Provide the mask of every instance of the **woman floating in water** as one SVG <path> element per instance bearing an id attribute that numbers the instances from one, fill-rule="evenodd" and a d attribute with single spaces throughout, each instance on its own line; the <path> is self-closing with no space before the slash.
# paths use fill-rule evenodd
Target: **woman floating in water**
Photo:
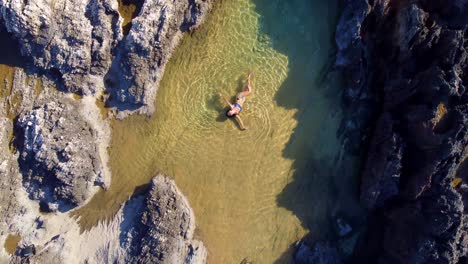
<path id="1" fill-rule="evenodd" d="M 231 109 L 227 110 L 226 115 L 229 119 L 235 117 L 238 121 L 241 129 L 244 130 L 247 128 L 244 125 L 242 120 L 239 115 L 242 111 L 243 109 L 243 105 L 246 99 L 246 96 L 250 95 L 252 91 L 251 82 L 251 72 L 249 72 L 247 79 L 247 81 L 243 91 L 237 94 L 236 101 L 233 105 L 225 97 L 221 95 L 222 97 L 229 106 L 230 108 Z"/>

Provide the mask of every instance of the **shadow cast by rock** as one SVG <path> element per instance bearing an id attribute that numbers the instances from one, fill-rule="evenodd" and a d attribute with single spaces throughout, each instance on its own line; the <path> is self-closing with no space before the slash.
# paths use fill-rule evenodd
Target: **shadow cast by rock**
<path id="1" fill-rule="evenodd" d="M 344 215 L 355 223 L 359 223 L 361 218 L 358 202 L 358 184 L 352 173 L 342 171 L 346 169 L 336 165 L 342 162 L 343 154 L 338 148 L 334 161 L 318 154 L 314 140 L 318 132 L 317 125 L 309 125 L 317 120 L 325 120 L 340 110 L 340 88 L 330 84 L 338 74 L 329 74 L 332 68 L 335 55 L 334 42 L 335 25 L 338 18 L 339 1 L 324 2 L 320 1 L 276 1 L 254 0 L 256 10 L 260 15 L 260 25 L 259 34 L 267 35 L 273 48 L 288 57 L 288 76 L 275 95 L 274 99 L 278 106 L 298 110 L 294 117 L 298 123 L 295 129 L 283 151 L 283 157 L 293 160 L 292 170 L 293 174 L 290 182 L 277 197 L 278 205 L 291 211 L 298 217 L 303 227 L 311 232 L 306 239 L 312 242 L 322 239 L 332 239 L 337 235 L 334 225 L 337 215 Z M 333 113 L 320 109 L 320 100 L 331 100 L 336 100 L 336 110 L 332 109 Z M 276 263 L 282 263 L 294 250 L 292 246 Z M 317 18 L 326 19 L 326 26 L 317 27 Z M 336 133 L 329 137 L 339 137 Z M 324 17 L 327 13 L 334 15 Z"/>
<path id="2" fill-rule="evenodd" d="M 3 20 L 0 19 L 0 64 L 7 65 L 11 67 L 16 67 L 25 68 L 26 62 L 26 58 L 21 55 L 18 42 L 14 38 L 6 29 L 3 23 Z"/>

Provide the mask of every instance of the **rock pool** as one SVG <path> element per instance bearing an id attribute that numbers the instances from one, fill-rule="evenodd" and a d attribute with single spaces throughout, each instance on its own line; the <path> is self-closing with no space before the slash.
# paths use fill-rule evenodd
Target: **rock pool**
<path id="1" fill-rule="evenodd" d="M 334 57 L 334 34 L 338 11 L 338 1 L 272 0 L 230 0 L 218 2 L 204 25 L 197 31 L 185 37 L 168 65 L 156 99 L 156 113 L 150 118 L 135 116 L 113 123 L 113 136 L 110 152 L 112 183 L 109 190 L 98 193 L 88 205 L 74 213 L 80 220 L 82 227 L 87 228 L 112 215 L 125 200 L 160 171 L 172 177 L 188 199 L 195 212 L 197 224 L 197 235 L 206 245 L 209 251 L 209 263 L 239 263 L 246 258 L 256 263 L 284 263 L 290 261 L 292 244 L 308 233 L 311 240 L 333 238 L 333 219 L 338 214 L 352 218 L 358 214 L 356 173 L 357 159 L 344 153 L 341 142 L 337 135 L 342 115 L 340 107 L 340 76 L 330 72 Z M 242 114 L 247 131 L 240 131 L 232 120 L 226 120 L 219 93 L 231 97 L 241 90 L 248 70 L 253 70 L 253 94 L 248 98 Z"/>

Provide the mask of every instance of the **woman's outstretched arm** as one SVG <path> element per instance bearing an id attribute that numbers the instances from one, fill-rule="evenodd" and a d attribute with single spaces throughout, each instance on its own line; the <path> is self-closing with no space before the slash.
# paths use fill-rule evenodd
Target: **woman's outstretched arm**
<path id="1" fill-rule="evenodd" d="M 230 106 L 230 108 L 233 108 L 235 106 L 231 104 L 228 99 L 221 94 L 220 93 L 221 98 L 226 102 L 226 104 Z"/>
<path id="2" fill-rule="evenodd" d="M 236 119 L 238 120 L 241 130 L 246 130 L 247 128 L 245 127 L 243 122 L 240 116 L 238 115 L 236 115 Z"/>

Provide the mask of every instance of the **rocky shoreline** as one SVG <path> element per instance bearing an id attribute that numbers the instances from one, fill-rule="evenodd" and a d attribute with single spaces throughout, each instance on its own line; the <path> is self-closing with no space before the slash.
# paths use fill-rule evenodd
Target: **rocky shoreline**
<path id="1" fill-rule="evenodd" d="M 23 237 L 16 250 L 15 255 L 10 258 L 10 263 L 60 263 L 190 263 L 197 264 L 206 263 L 207 251 L 201 242 L 193 239 L 195 224 L 194 214 L 187 201 L 175 185 L 173 181 L 162 175 L 157 175 L 151 182 L 146 190 L 130 198 L 122 207 L 113 219 L 106 223 L 102 223 L 90 230 L 80 233 L 79 227 L 74 220 L 65 215 L 56 216 L 55 218 L 43 216 L 35 217 L 34 224 L 37 228 L 30 234 Z"/>
<path id="2" fill-rule="evenodd" d="M 360 236 L 352 255 L 344 258 L 338 254 L 336 248 L 327 246 L 327 242 L 319 242 L 315 245 L 299 244 L 296 260 L 301 263 L 465 263 L 468 259 L 468 142 L 468 0 L 436 1 L 347 0 L 336 31 L 337 55 L 335 66 L 345 73 L 346 84 L 343 94 L 344 107 L 348 114 L 342 124 L 343 141 L 347 150 L 363 157 L 360 175 L 360 201 L 368 210 L 368 229 Z"/>
<path id="3" fill-rule="evenodd" d="M 111 180 L 107 150 L 110 140 L 110 118 L 123 118 L 132 113 L 151 115 L 154 111 L 153 101 L 166 64 L 184 33 L 195 29 L 202 23 L 212 4 L 212 0 L 169 1 L 149 0 L 141 1 L 139 12 L 132 21 L 128 32 L 122 31 L 123 19 L 119 13 L 120 1 L 32 1 L 0 0 L 0 20 L 2 37 L 19 49 L 23 58 L 17 58 L 21 63 L 2 62 L 11 74 L 6 76 L 0 92 L 0 159 L 1 191 L 0 242 L 13 235 L 20 239 L 15 252 L 6 252 L 4 248 L 0 248 L 0 262 L 8 261 L 12 263 L 35 262 L 59 263 L 151 261 L 155 263 L 205 263 L 207 252 L 201 241 L 192 241 L 195 224 L 194 215 L 188 203 L 172 181 L 162 176 L 155 177 L 144 194 L 132 197 L 109 223 L 102 223 L 82 234 L 76 220 L 69 217 L 72 211 L 86 204 L 99 189 L 109 187 Z M 107 114 L 103 117 L 100 104 L 105 104 Z"/>
<path id="4" fill-rule="evenodd" d="M 19 0 L 1 0 L 0 5 L 1 18 L 7 31 L 17 40 L 22 55 L 32 62 L 29 69 L 34 73 L 45 75 L 54 80 L 59 90 L 80 95 L 104 95 L 107 106 L 114 109 L 116 114 L 121 118 L 134 112 L 150 115 L 154 112 L 153 104 L 159 82 L 163 74 L 165 66 L 183 33 L 196 29 L 203 21 L 211 6 L 213 0 L 169 1 L 147 0 L 141 3 L 140 12 L 133 20 L 128 34 L 124 35 L 122 27 L 123 19 L 119 14 L 117 0 L 104 2 L 95 0 L 77 2 L 65 0 L 51 2 L 44 0 L 29 3 Z"/>
<path id="5" fill-rule="evenodd" d="M 468 256 L 468 219 L 466 214 L 468 191 L 468 91 L 468 2 L 463 0 L 457 1 L 399 1 L 383 0 L 372 1 L 346 1 L 344 11 L 337 28 L 336 39 L 339 51 L 335 65 L 344 71 L 347 81 L 344 93 L 345 106 L 349 114 L 343 125 L 348 151 L 363 153 L 363 165 L 361 172 L 361 202 L 368 210 L 368 228 L 359 240 L 353 254 L 348 261 L 355 263 L 464 263 Z"/>

